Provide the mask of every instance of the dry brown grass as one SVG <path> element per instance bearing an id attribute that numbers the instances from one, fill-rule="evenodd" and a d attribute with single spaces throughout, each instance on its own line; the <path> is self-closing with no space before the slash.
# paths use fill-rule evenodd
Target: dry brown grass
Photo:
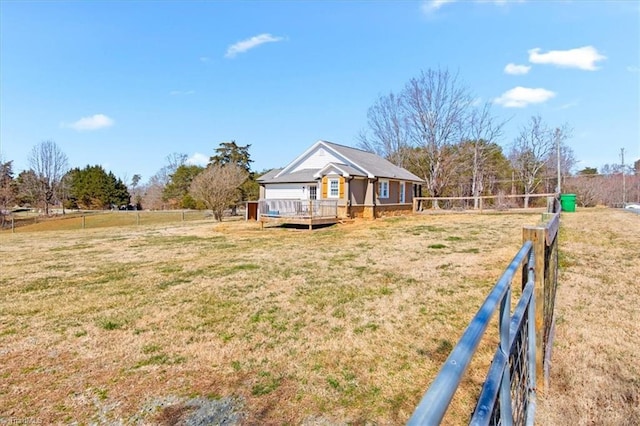
<path id="1" fill-rule="evenodd" d="M 0 234 L 0 418 L 37 419 L 45 423 L 90 422 L 151 423 L 177 415 L 183 406 L 178 402 L 164 414 L 149 406 L 154 401 L 199 396 L 213 398 L 232 396 L 243 398 L 247 424 L 353 423 L 404 424 L 494 282 L 521 245 L 521 226 L 538 222 L 539 215 L 453 215 L 398 218 L 343 225 L 310 232 L 275 229 L 260 230 L 256 223 L 216 223 L 204 221 L 172 225 L 67 231 Z M 465 423 L 495 347 L 495 340 L 488 338 L 471 370 L 446 422 Z M 600 210 L 602 222 L 631 219 Z M 623 253 L 622 244 L 634 245 L 637 269 L 637 244 L 620 238 L 620 244 L 606 249 Z M 570 314 L 563 313 L 557 338 L 559 343 Z M 584 213 L 565 219 L 569 228 Z M 638 313 L 626 319 L 635 326 Z M 637 340 L 636 328 L 627 330 Z"/>
<path id="2" fill-rule="evenodd" d="M 640 216 L 629 212 L 600 209 L 584 209 L 575 214 L 563 214 L 560 245 L 562 268 L 556 303 L 557 324 L 549 389 L 539 398 L 538 423 L 548 425 L 572 424 L 579 425 L 640 425 Z"/>

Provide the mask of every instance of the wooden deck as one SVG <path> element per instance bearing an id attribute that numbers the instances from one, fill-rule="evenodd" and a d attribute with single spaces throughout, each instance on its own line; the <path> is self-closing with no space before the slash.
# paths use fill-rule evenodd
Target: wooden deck
<path id="1" fill-rule="evenodd" d="M 265 223 L 299 225 L 308 226 L 309 230 L 313 229 L 313 226 L 320 225 L 335 224 L 339 222 L 337 211 L 337 201 L 331 200 L 259 200 L 259 220 L 263 229 Z"/>
<path id="2" fill-rule="evenodd" d="M 264 228 L 265 223 L 268 224 L 275 224 L 279 225 L 284 224 L 297 225 L 301 225 L 308 226 L 309 231 L 313 229 L 313 226 L 320 225 L 335 224 L 339 222 L 339 219 L 336 217 L 332 217 L 320 218 L 316 217 L 312 218 L 298 217 L 277 217 L 261 216 L 260 218 L 261 228 Z"/>

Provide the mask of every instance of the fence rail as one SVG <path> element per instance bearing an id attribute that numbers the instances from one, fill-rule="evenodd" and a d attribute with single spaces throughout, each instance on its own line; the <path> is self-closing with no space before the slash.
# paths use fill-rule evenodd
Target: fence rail
<path id="1" fill-rule="evenodd" d="M 454 210 L 464 210 L 469 209 L 480 210 L 489 209 L 506 210 L 512 208 L 531 207 L 528 202 L 537 203 L 541 199 L 546 199 L 550 197 L 556 197 L 559 195 L 554 193 L 546 193 L 542 194 L 518 194 L 512 195 L 500 194 L 502 195 L 452 197 L 414 197 L 413 202 L 413 212 L 419 212 L 429 208 L 433 209 Z M 428 207 L 429 202 L 432 206 Z"/>
<path id="2" fill-rule="evenodd" d="M 474 425 L 498 425 L 523 424 L 534 425 L 536 390 L 547 386 L 554 325 L 554 306 L 557 277 L 558 236 L 560 212 L 558 199 L 552 199 L 540 225 L 523 228 L 523 243 L 520 249 L 493 288 L 445 362 L 440 371 L 418 405 L 409 421 L 408 425 L 433 425 L 441 422 L 470 363 L 494 313 L 499 310 L 498 322 L 500 341 L 470 421 Z M 517 276 L 521 276 L 522 294 L 515 308 L 511 314 L 511 290 Z"/>

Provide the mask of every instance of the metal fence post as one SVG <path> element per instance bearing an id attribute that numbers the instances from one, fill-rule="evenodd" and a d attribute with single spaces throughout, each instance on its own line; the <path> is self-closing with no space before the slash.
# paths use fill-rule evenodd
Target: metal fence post
<path id="1" fill-rule="evenodd" d="M 511 298 L 511 287 L 509 286 L 500 304 L 500 320 L 499 324 L 500 342 L 500 349 L 508 360 L 510 353 L 510 320 Z M 504 425 L 513 424 L 513 419 L 511 393 L 511 373 L 508 366 L 503 370 L 502 379 L 500 383 L 499 399 L 501 420 Z"/>

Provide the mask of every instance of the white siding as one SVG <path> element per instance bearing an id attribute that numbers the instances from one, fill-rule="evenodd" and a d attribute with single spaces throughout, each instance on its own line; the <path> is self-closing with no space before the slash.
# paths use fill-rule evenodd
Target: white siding
<path id="1" fill-rule="evenodd" d="M 337 157 L 330 153 L 323 146 L 319 146 L 315 151 L 311 153 L 298 164 L 289 172 L 295 172 L 300 170 L 309 169 L 321 169 L 329 163 L 344 163 L 345 160 Z"/>
<path id="2" fill-rule="evenodd" d="M 269 184 L 265 185 L 265 199 L 307 199 L 307 191 L 303 191 L 303 185 L 306 190 L 307 184 L 301 183 L 299 184 Z"/>

